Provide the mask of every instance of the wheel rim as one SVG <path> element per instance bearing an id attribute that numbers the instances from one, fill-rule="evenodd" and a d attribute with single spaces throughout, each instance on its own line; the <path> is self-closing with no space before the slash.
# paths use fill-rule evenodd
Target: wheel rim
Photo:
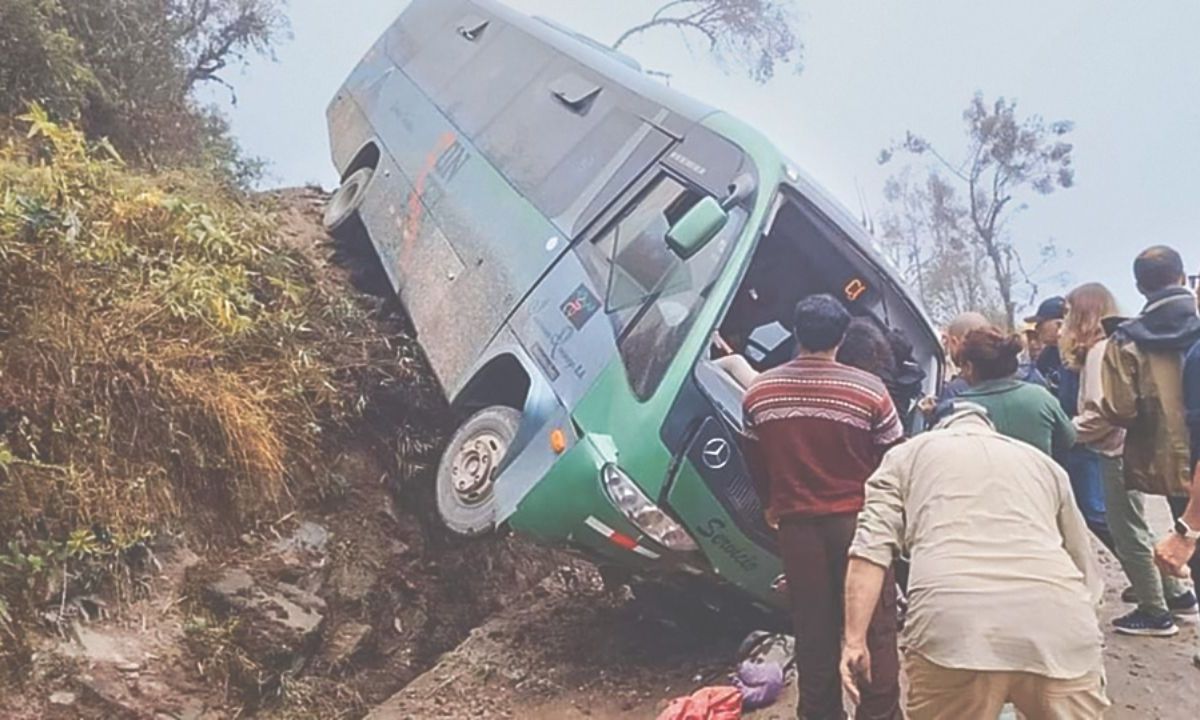
<path id="1" fill-rule="evenodd" d="M 357 182 L 351 182 L 339 189 L 333 200 L 332 204 L 333 212 L 330 214 L 335 218 L 340 219 L 352 205 L 357 196 L 359 191 L 359 187 Z"/>
<path id="2" fill-rule="evenodd" d="M 451 464 L 451 485 L 456 498 L 463 504 L 469 506 L 477 506 L 487 501 L 492 493 L 497 469 L 507 450 L 507 442 L 498 434 L 488 431 L 484 431 L 466 440 L 457 452 Z"/>
<path id="3" fill-rule="evenodd" d="M 370 180 L 371 176 L 370 171 L 360 170 L 347 178 L 330 199 L 324 217 L 324 223 L 327 229 L 332 231 L 342 224 L 357 209 L 360 199 Z"/>

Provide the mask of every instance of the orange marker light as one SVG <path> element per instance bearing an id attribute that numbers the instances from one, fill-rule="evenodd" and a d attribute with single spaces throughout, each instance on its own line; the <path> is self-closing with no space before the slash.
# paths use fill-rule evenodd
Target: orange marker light
<path id="1" fill-rule="evenodd" d="M 565 433 L 560 429 L 554 429 L 550 434 L 550 446 L 553 452 L 557 454 L 561 454 L 567 449 L 567 439 Z"/>
<path id="2" fill-rule="evenodd" d="M 852 302 L 856 301 L 868 290 L 868 286 L 861 279 L 855 278 L 848 283 L 844 288 L 844 292 L 847 299 Z"/>

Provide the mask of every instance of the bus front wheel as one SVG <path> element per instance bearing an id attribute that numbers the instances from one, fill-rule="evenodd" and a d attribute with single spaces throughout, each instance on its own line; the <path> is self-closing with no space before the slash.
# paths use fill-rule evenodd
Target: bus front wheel
<path id="1" fill-rule="evenodd" d="M 444 524 L 454 533 L 466 536 L 477 536 L 495 530 L 496 507 L 495 484 L 498 472 L 518 431 L 522 414 L 513 408 L 502 406 L 492 406 L 479 411 L 467 419 L 452 437 L 439 465 L 437 476 L 437 506 Z"/>

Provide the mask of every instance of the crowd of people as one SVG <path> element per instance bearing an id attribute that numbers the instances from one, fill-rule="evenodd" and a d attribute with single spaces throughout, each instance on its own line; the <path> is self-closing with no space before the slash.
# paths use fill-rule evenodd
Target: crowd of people
<path id="1" fill-rule="evenodd" d="M 939 397 L 918 401 L 896 376 L 904 347 L 869 323 L 856 321 L 837 300 L 824 294 L 803 299 L 795 313 L 796 360 L 754 377 L 744 400 L 747 457 L 777 532 L 793 606 L 800 688 L 799 718 L 845 718 L 843 690 L 850 694 L 859 719 L 995 719 L 1009 703 L 1030 720 L 1099 718 L 1108 707 L 1103 669 L 1103 637 L 1097 612 L 1104 590 L 1089 535 L 1113 552 L 1129 582 L 1120 598 L 1131 607 L 1112 622 L 1116 633 L 1166 638 L 1199 614 L 1192 578 L 1200 577 L 1200 360 L 1200 300 L 1190 289 L 1180 253 L 1161 245 L 1142 252 L 1134 262 L 1134 278 L 1147 303 L 1137 317 L 1122 318 L 1112 292 L 1093 282 L 1042 303 L 1021 334 L 1009 333 L 975 312 L 962 315 L 947 326 L 942 340 L 956 373 L 944 383 Z M 1152 527 L 1152 504 L 1167 503 L 1175 520 L 1171 529 Z M 910 406 L 929 429 L 912 436 L 903 420 Z M 896 604 L 901 594 L 909 603 L 902 634 Z M 900 668 L 908 679 L 907 700 L 901 708 Z"/>

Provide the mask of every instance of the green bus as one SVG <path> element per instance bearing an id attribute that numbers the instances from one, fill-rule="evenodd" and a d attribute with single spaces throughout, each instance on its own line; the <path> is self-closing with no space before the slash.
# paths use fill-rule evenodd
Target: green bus
<path id="1" fill-rule="evenodd" d="M 441 518 L 456 534 L 479 535 L 504 527 L 644 577 L 680 577 L 738 589 L 763 606 L 782 607 L 780 558 L 739 449 L 744 378 L 717 357 L 729 353 L 758 372 L 787 361 L 794 345 L 788 328 L 796 302 L 810 293 L 832 293 L 855 314 L 902 334 L 913 347 L 913 359 L 932 380 L 943 362 L 937 336 L 927 318 L 859 225 L 759 133 L 730 116 L 682 95 L 643 73 L 636 62 L 551 22 L 522 15 L 493 0 L 415 0 L 354 70 L 328 109 L 333 161 L 343 181 L 326 209 L 325 224 L 335 237 L 365 232 L 411 320 L 433 371 L 462 421 L 440 461 L 436 491 Z"/>

